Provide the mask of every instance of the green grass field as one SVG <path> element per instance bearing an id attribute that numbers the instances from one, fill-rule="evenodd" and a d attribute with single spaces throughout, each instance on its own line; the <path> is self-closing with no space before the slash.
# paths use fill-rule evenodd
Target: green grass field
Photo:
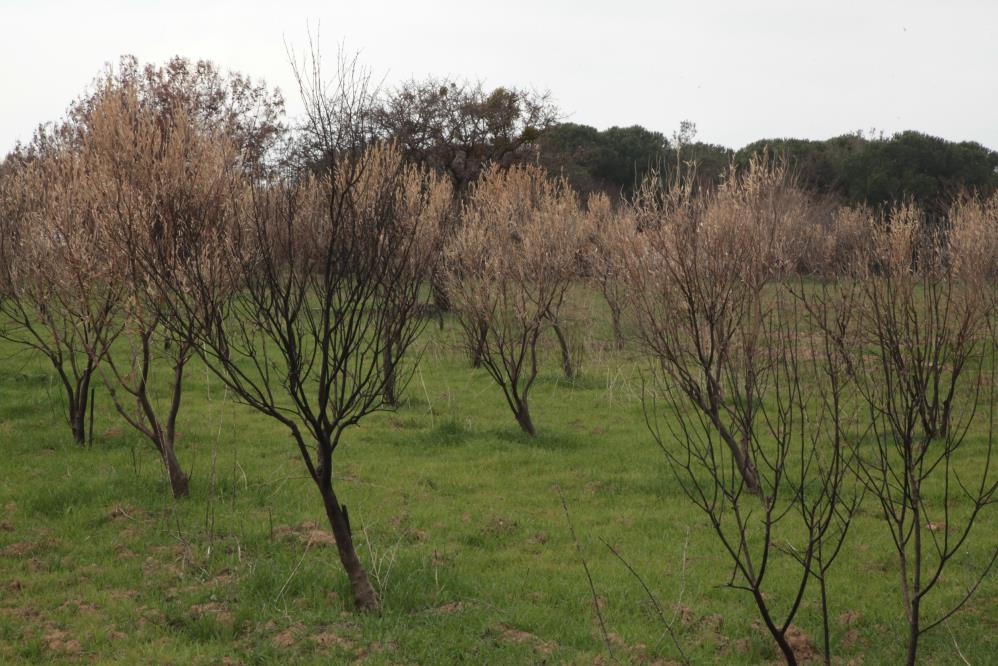
<path id="1" fill-rule="evenodd" d="M 281 426 L 234 402 L 198 361 L 192 361 L 180 423 L 179 457 L 191 474 L 191 498 L 175 503 L 155 452 L 115 414 L 107 396 L 98 389 L 93 448 L 73 446 L 53 372 L 42 359 L 0 343 L 0 663 L 369 663 L 373 664 L 672 663 L 680 657 L 642 586 L 602 542 L 613 544 L 650 586 L 693 663 L 777 663 L 779 657 L 747 594 L 724 587 L 731 567 L 706 519 L 685 499 L 645 425 L 640 399 L 642 366 L 627 353 L 608 352 L 589 331 L 581 376 L 571 383 L 562 378 L 550 335 L 546 364 L 530 401 L 539 437 L 522 436 L 499 391 L 485 372 L 472 370 L 456 345 L 456 326 L 449 321 L 443 331 L 427 327 L 421 360 L 398 411 L 373 415 L 349 433 L 336 455 L 337 491 L 349 510 L 361 555 L 384 602 L 381 614 L 355 614 L 319 499 L 291 440 Z M 865 503 L 830 580 L 833 642 L 838 663 L 893 664 L 904 659 L 904 630 L 894 552 L 874 502 Z M 992 573 L 963 611 L 921 641 L 923 664 L 968 663 L 994 663 L 998 648 L 998 582 Z M 994 547 L 998 516 L 987 510 L 961 559 L 952 563 L 925 613 L 958 596 Z M 563 495 L 593 579 L 614 658 L 604 646 L 587 579 L 561 503 Z M 768 584 L 773 600 L 784 599 L 795 582 L 795 564 L 779 556 Z M 812 588 L 795 623 L 820 646 L 818 599 Z M 962 455 L 967 471 L 981 465 L 982 437 L 972 437 Z"/>

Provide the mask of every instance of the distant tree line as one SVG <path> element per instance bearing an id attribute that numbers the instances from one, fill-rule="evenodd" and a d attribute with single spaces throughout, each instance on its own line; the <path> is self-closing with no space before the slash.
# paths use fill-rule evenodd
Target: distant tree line
<path id="1" fill-rule="evenodd" d="M 767 150 L 771 155 L 785 157 L 802 185 L 818 193 L 832 196 L 849 205 L 864 204 L 879 208 L 908 199 L 933 212 L 943 211 L 957 194 L 968 189 L 988 195 L 998 189 L 998 153 L 976 142 L 953 142 L 910 130 L 887 137 L 866 137 L 860 132 L 820 141 L 803 139 L 762 139 L 737 150 L 702 142 L 690 142 L 677 149 L 677 143 L 661 133 L 640 126 L 612 127 L 602 131 L 577 123 L 562 123 L 552 127 L 537 140 L 537 160 L 550 171 L 563 175 L 582 193 L 602 191 L 612 195 L 628 196 L 649 171 L 657 169 L 667 177 L 678 166 L 685 169 L 694 164 L 699 181 L 716 184 L 732 161 L 744 168 L 753 156 Z"/>

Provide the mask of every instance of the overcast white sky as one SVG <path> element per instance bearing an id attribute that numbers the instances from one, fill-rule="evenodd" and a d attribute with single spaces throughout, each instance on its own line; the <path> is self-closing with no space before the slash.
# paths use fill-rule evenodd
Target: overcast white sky
<path id="1" fill-rule="evenodd" d="M 130 52 L 144 61 L 161 62 L 175 54 L 211 60 L 281 87 L 296 111 L 284 42 L 304 48 L 309 26 L 320 26 L 320 46 L 331 60 L 340 44 L 361 52 L 363 63 L 388 82 L 432 74 L 483 79 L 489 85 L 516 85 L 550 90 L 570 120 L 599 127 L 638 124 L 670 134 L 684 118 L 696 122 L 700 139 L 737 147 L 756 139 L 787 136 L 822 139 L 871 126 L 889 133 L 912 128 L 954 140 L 974 140 L 998 150 L 998 0 L 826 0 L 661 0 L 530 0 L 353 1 L 161 0 L 104 1 L 0 0 L 0 154 L 28 137 L 39 122 L 56 119 L 108 61 Z"/>

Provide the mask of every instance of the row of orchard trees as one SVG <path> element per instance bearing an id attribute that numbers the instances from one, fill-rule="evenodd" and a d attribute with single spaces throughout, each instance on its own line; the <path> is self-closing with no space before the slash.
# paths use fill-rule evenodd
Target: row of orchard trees
<path id="1" fill-rule="evenodd" d="M 448 291 L 468 346 L 499 385 L 517 422 L 528 435 L 536 434 L 527 398 L 538 373 L 538 340 L 545 328 L 553 328 L 564 350 L 562 311 L 574 283 L 591 281 L 607 299 L 617 343 L 623 345 L 624 321 L 634 333 L 634 348 L 650 361 L 654 382 L 644 396 L 648 424 L 688 498 L 706 515 L 734 569 L 728 585 L 748 593 L 788 664 L 797 662 L 790 635 L 809 586 L 819 590 L 825 660 L 831 662 L 828 572 L 840 552 L 862 501 L 874 502 L 895 550 L 906 627 L 907 663 L 915 663 L 919 638 L 960 609 L 992 570 L 998 548 L 985 537 L 983 562 L 967 561 L 965 548 L 982 512 L 994 501 L 998 483 L 991 467 L 998 370 L 998 199 L 961 198 L 952 205 L 945 230 L 926 224 L 923 211 L 905 204 L 878 215 L 868 209 L 833 208 L 796 187 L 784 164 L 759 155 L 744 170 L 733 170 L 714 191 L 702 191 L 694 178 L 669 184 L 650 177 L 627 205 L 615 210 L 598 195 L 584 209 L 566 183 L 529 166 L 485 172 L 463 204 L 460 226 L 444 246 Z M 800 567 L 790 598 L 773 592 L 774 560 L 787 555 Z M 960 558 L 962 593 L 948 599 L 936 591 L 950 562 Z"/>
<path id="2" fill-rule="evenodd" d="M 493 163 L 461 183 L 378 137 L 375 93 L 350 62 L 342 63 L 334 86 L 327 86 L 317 65 L 297 69 L 306 116 L 296 132 L 283 132 L 280 100 L 252 82 L 178 60 L 159 70 L 127 63 L 101 78 L 61 124 L 41 134 L 0 173 L 0 335 L 46 356 L 64 385 L 73 437 L 84 443 L 88 400 L 95 382 L 104 383 L 122 417 L 149 439 L 161 456 L 175 496 L 186 496 L 189 483 L 174 449 L 186 363 L 197 354 L 241 402 L 284 424 L 317 488 L 359 608 L 374 609 L 379 603 L 353 545 L 348 516 L 335 490 L 333 456 L 347 429 L 371 412 L 394 403 L 412 368 L 404 359 L 421 331 L 421 298 L 429 293 L 452 308 L 472 357 L 497 382 L 519 426 L 531 436 L 537 431 L 528 396 L 541 368 L 537 341 L 550 328 L 560 343 L 564 372 L 575 373 L 567 306 L 579 281 L 594 284 L 607 300 L 618 347 L 633 330 L 633 348 L 652 361 L 655 384 L 646 394 L 647 421 L 687 495 L 707 516 L 736 572 L 729 584 L 748 593 L 789 664 L 796 660 L 787 635 L 810 585 L 819 588 L 829 660 L 827 572 L 837 558 L 861 499 L 874 498 L 896 547 L 911 664 L 920 636 L 960 608 L 995 561 L 992 554 L 964 597 L 948 609 L 924 603 L 997 490 L 990 466 L 995 399 L 998 201 L 966 198 L 953 205 L 947 230 L 925 227 L 918 209 L 904 205 L 881 215 L 862 209 L 833 209 L 798 189 L 783 164 L 761 156 L 708 192 L 693 178 L 668 184 L 651 176 L 622 207 L 597 194 L 583 204 L 565 181 L 534 166 Z M 789 554 L 800 566 L 794 597 L 775 598 L 767 579 L 770 560 Z M 163 364 L 170 368 L 166 407 L 149 396 Z M 971 480 L 964 459 L 980 462 Z"/>
<path id="3" fill-rule="evenodd" d="M 378 601 L 354 548 L 347 513 L 334 490 L 333 455 L 345 430 L 383 405 L 385 393 L 404 378 L 403 358 L 422 327 L 416 313 L 422 286 L 438 250 L 439 230 L 451 207 L 451 185 L 440 176 L 406 162 L 392 144 L 358 141 L 359 123 L 348 118 L 366 105 L 371 94 L 362 78 L 345 82 L 340 94 L 329 98 L 302 78 L 308 114 L 302 133 L 319 159 L 302 159 L 301 142 L 277 145 L 279 103 L 241 77 L 223 79 L 211 70 L 176 60 L 165 70 L 126 67 L 106 74 L 60 125 L 43 132 L 6 167 L 2 180 L 2 338 L 34 349 L 48 358 L 62 382 L 68 399 L 68 419 L 76 442 L 84 443 L 88 402 L 94 382 L 103 382 L 122 417 L 149 440 L 161 456 L 175 497 L 188 495 L 188 479 L 174 449 L 186 364 L 196 353 L 240 401 L 286 425 L 318 490 L 359 608 L 376 608 Z M 169 399 L 164 405 L 152 398 L 155 367 L 170 366 Z"/>

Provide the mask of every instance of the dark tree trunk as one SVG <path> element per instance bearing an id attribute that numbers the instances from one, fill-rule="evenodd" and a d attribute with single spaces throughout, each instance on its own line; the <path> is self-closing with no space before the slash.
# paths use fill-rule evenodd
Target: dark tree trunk
<path id="1" fill-rule="evenodd" d="M 396 393 L 396 380 L 395 365 L 392 353 L 392 345 L 390 341 L 386 341 L 383 352 L 383 363 L 384 379 L 383 400 L 386 405 L 391 406 L 396 406 L 398 401 L 398 397 Z"/>
<path id="2" fill-rule="evenodd" d="M 722 422 L 716 410 L 705 408 L 712 422 L 719 432 L 722 439 L 728 447 L 731 454 L 748 491 L 753 494 L 760 495 L 761 489 L 758 474 L 749 454 L 750 442 L 747 438 L 738 442 Z"/>
<path id="3" fill-rule="evenodd" d="M 909 631 L 906 661 L 906 666 L 915 666 L 916 662 L 918 641 L 920 632 L 919 621 L 919 603 L 917 599 L 913 601 L 911 611 L 912 617 L 909 623 Z"/>
<path id="4" fill-rule="evenodd" d="M 376 611 L 379 607 L 379 602 L 363 566 L 356 553 L 349 526 L 344 509 L 339 503 L 331 487 L 327 488 L 320 488 L 327 516 L 334 535 L 340 559 L 349 579 L 355 602 L 360 611 Z"/>
<path id="5" fill-rule="evenodd" d="M 796 655 L 786 639 L 786 635 L 774 623 L 761 591 L 757 587 L 751 590 L 766 627 L 777 644 L 788 666 L 797 666 L 797 660 Z"/>
<path id="6" fill-rule="evenodd" d="M 183 470 L 175 454 L 173 443 L 164 441 L 161 446 L 161 454 L 169 476 L 172 491 L 174 498 L 183 498 L 189 496 L 189 481 L 188 477 Z"/>
<path id="7" fill-rule="evenodd" d="M 87 427 L 86 423 L 90 393 L 89 388 L 89 378 L 83 378 L 76 382 L 74 389 L 68 392 L 68 416 L 73 438 L 75 443 L 82 446 L 86 444 Z"/>
<path id="8" fill-rule="evenodd" d="M 734 456 L 740 472 L 745 482 L 746 488 L 751 494 L 760 494 L 761 488 L 757 471 L 751 459 L 748 454 L 749 446 L 749 442 L 744 442 L 742 448 L 733 447 Z"/>
<path id="9" fill-rule="evenodd" d="M 477 337 L 474 348 L 472 350 L 472 356 L 471 360 L 473 368 L 481 368 L 488 331 L 488 327 L 487 323 L 479 323 L 478 337 Z"/>
<path id="10" fill-rule="evenodd" d="M 611 306 L 611 320 L 615 346 L 617 350 L 622 350 L 624 347 L 624 340 L 621 323 L 621 314 L 618 307 Z"/>
<path id="11" fill-rule="evenodd" d="M 449 312 L 451 308 L 451 304 L 447 294 L 439 271 L 434 271 L 430 281 L 430 286 L 435 307 L 440 314 L 440 326 L 442 329 L 443 323 L 443 313 Z"/>
<path id="12" fill-rule="evenodd" d="M 559 324 L 556 320 L 552 320 L 552 326 L 558 341 L 561 353 L 562 365 L 563 370 L 566 377 L 572 379 L 575 375 L 575 370 L 573 366 L 570 350 L 567 340 Z"/>
<path id="13" fill-rule="evenodd" d="M 85 407 L 81 407 L 78 402 L 70 405 L 69 419 L 73 437 L 75 443 L 81 446 L 85 445 L 86 441 L 86 414 Z M 82 402 L 86 402 L 85 398 Z"/>
<path id="14" fill-rule="evenodd" d="M 515 416 L 518 423 L 523 431 L 532 437 L 536 436 L 536 431 L 530 415 L 528 404 L 526 398 L 519 400 L 519 401 Z"/>

